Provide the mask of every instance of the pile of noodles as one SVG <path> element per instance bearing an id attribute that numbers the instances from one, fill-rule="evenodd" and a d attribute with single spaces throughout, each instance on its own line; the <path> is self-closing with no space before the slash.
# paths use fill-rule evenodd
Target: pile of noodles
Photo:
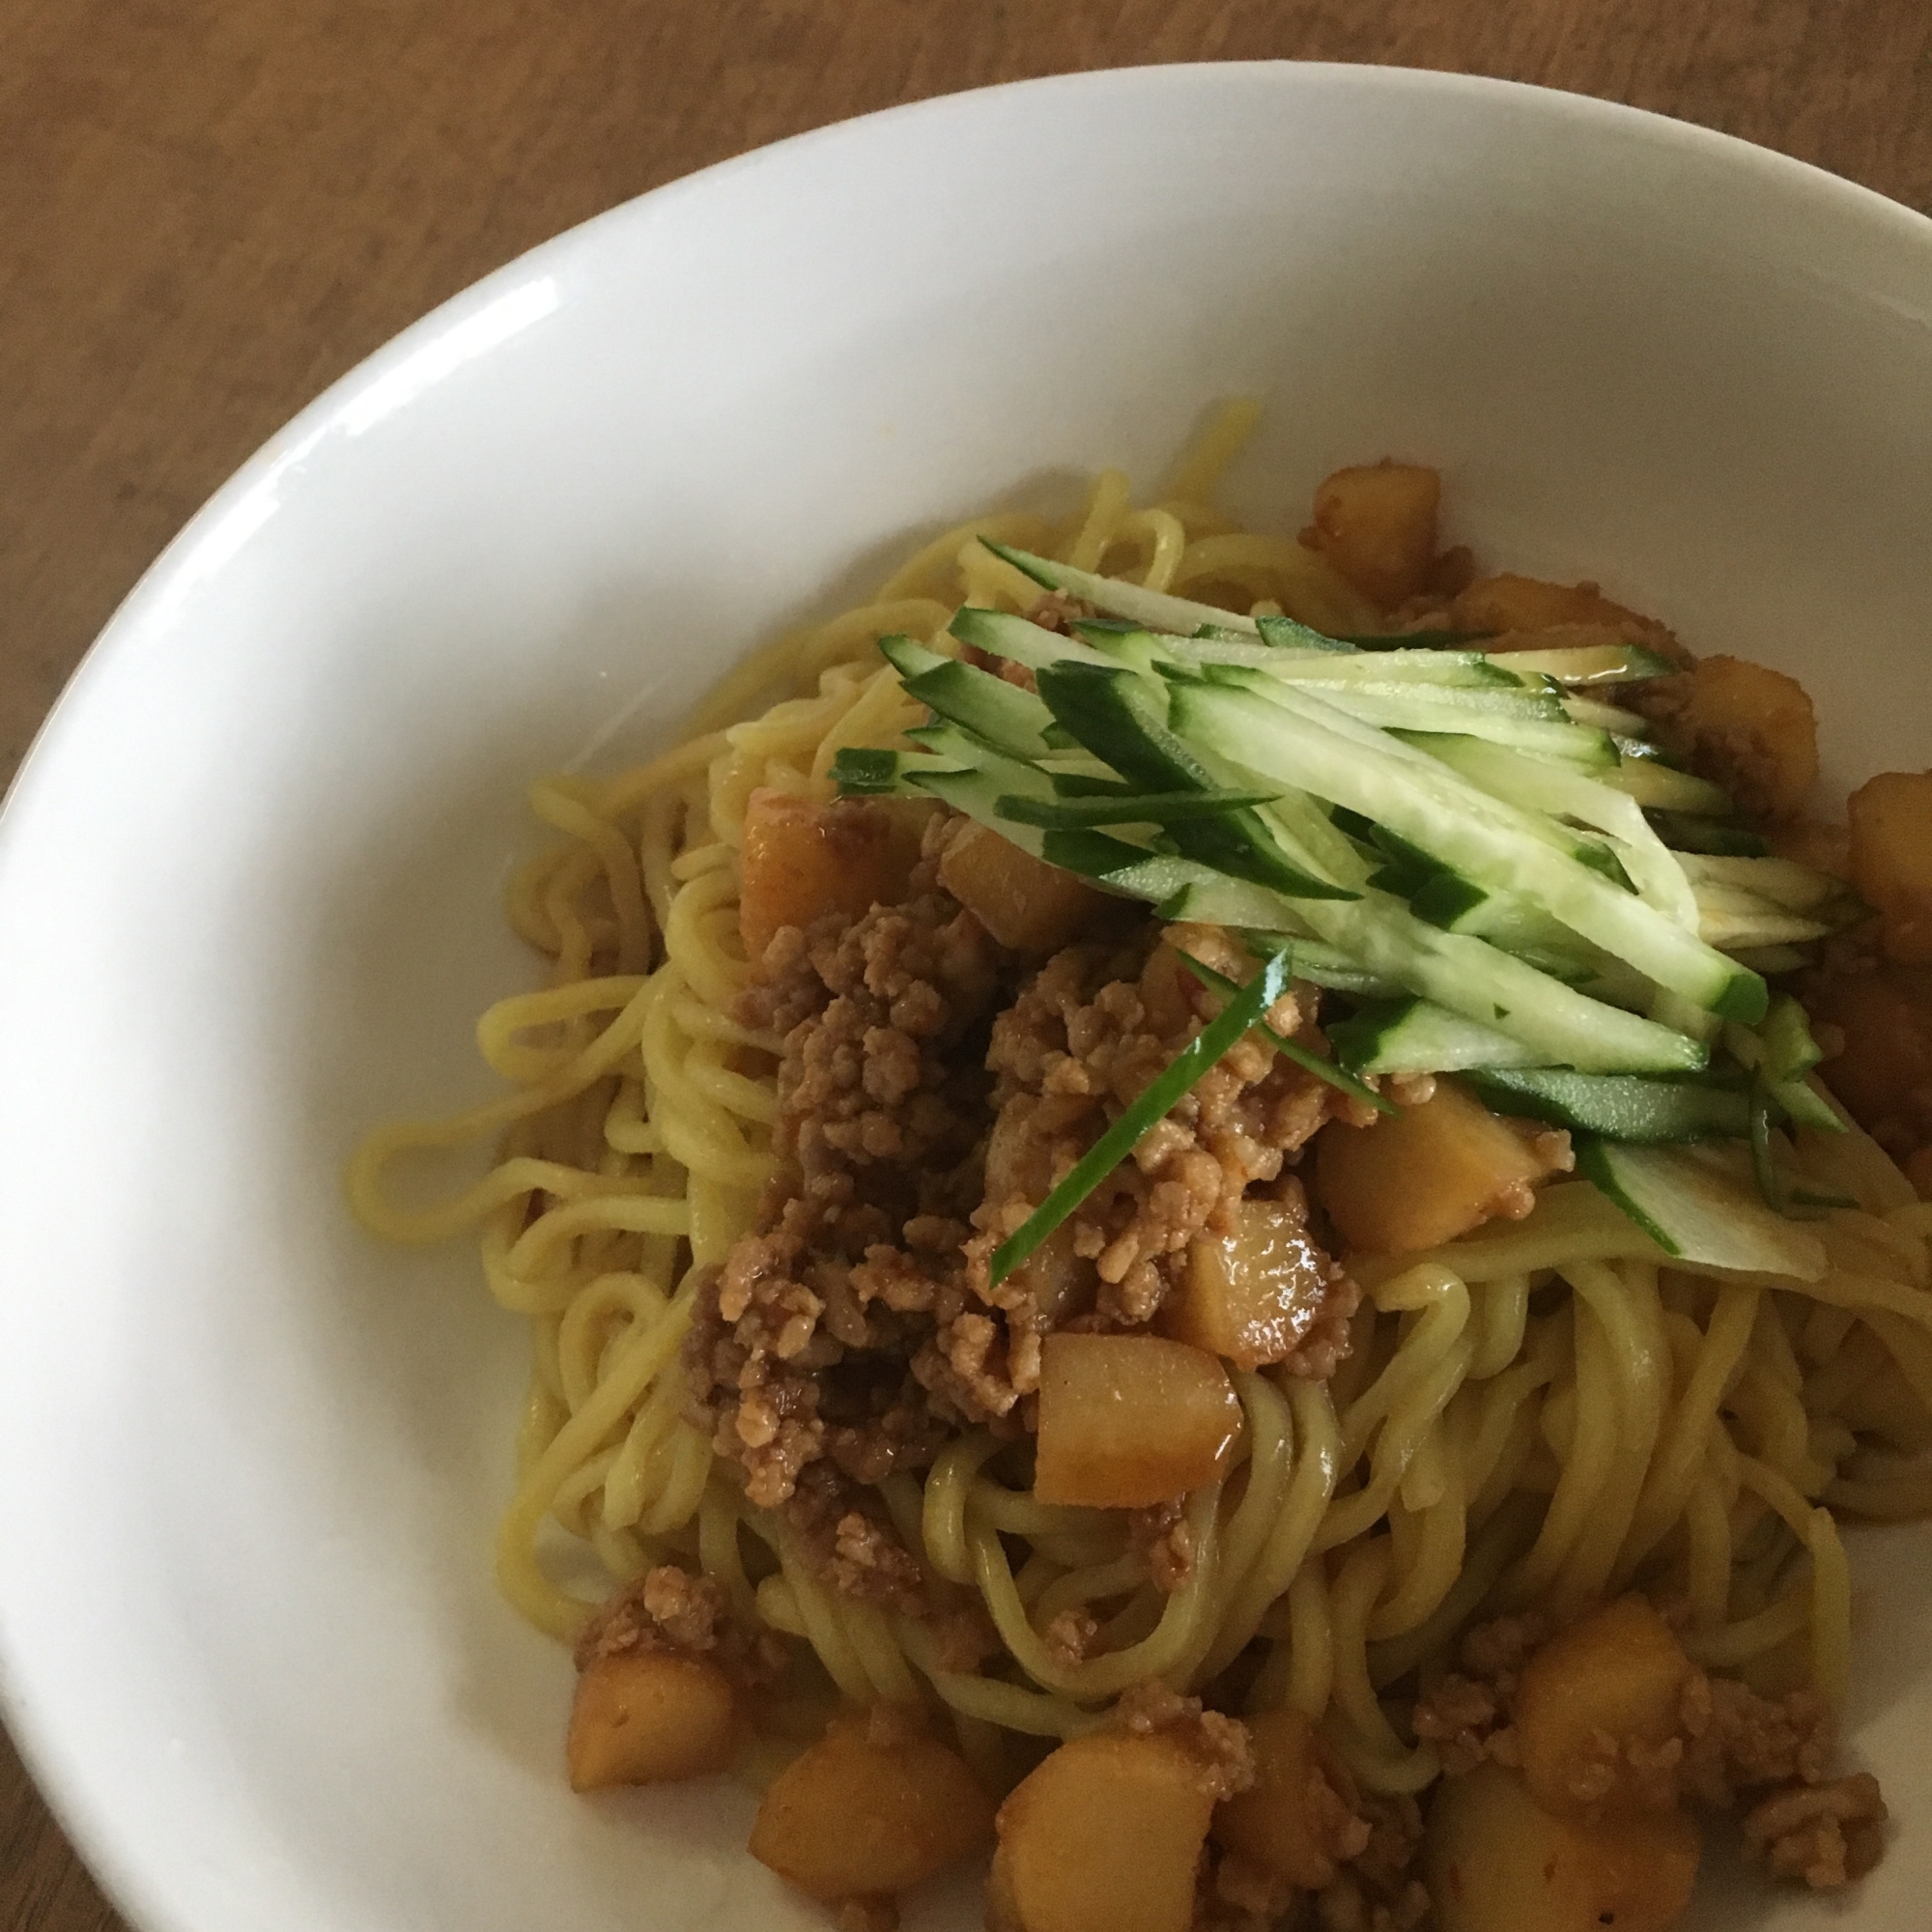
<path id="1" fill-rule="evenodd" d="M 981 1432 L 952 1441 L 929 1471 L 880 1486 L 896 1530 L 933 1575 L 981 1598 L 1006 1650 L 971 1675 L 946 1668 L 928 1627 L 834 1592 L 812 1572 L 783 1520 L 753 1507 L 685 1410 L 680 1356 L 699 1270 L 724 1262 L 770 1173 L 779 1043 L 733 1016 L 748 969 L 737 932 L 738 852 L 747 796 L 761 785 L 823 800 L 841 746 L 890 745 L 920 717 L 874 646 L 893 631 L 952 650 L 945 626 L 960 602 L 1024 611 L 1039 593 L 973 540 L 982 534 L 1174 591 L 1345 629 L 1365 627 L 1354 594 L 1296 542 L 1243 532 L 1212 505 L 1212 485 L 1253 418 L 1237 406 L 1213 419 L 1156 505 L 1135 508 L 1122 474 L 1102 472 L 1067 526 L 1018 513 L 977 518 L 926 545 L 865 605 L 766 650 L 724 682 L 673 752 L 616 778 L 553 777 L 530 787 L 530 807 L 560 840 L 515 879 L 507 903 L 515 929 L 553 962 L 547 988 L 501 1000 L 477 1024 L 480 1051 L 509 1091 L 464 1115 L 379 1129 L 351 1163 L 352 1205 L 369 1230 L 401 1242 L 435 1241 L 476 1227 L 490 1292 L 529 1322 L 534 1359 L 496 1563 L 503 1590 L 530 1622 L 569 1640 L 591 1606 L 553 1577 L 566 1538 L 618 1580 L 673 1560 L 720 1579 L 739 1614 L 807 1640 L 838 1696 L 943 1703 L 970 1758 L 997 1776 L 1003 1730 L 1057 1740 L 1095 1726 L 1118 1692 L 1145 1679 L 1197 1690 L 1227 1672 L 1247 1709 L 1292 1703 L 1317 1718 L 1368 1790 L 1419 1791 L 1438 1771 L 1434 1747 L 1404 1741 L 1380 1694 L 1412 1671 L 1427 1688 L 1470 1622 L 1536 1603 L 1562 1612 L 1635 1585 L 1688 1607 L 1686 1646 L 1702 1664 L 1843 1691 L 1849 1645 L 1849 1581 L 1833 1510 L 1889 1519 L 1932 1508 L 1932 1468 L 1857 1438 L 1843 1412 L 1887 1358 L 1932 1411 L 1932 1210 L 1864 1134 L 1801 1134 L 1789 1151 L 1809 1185 L 1861 1204 L 1816 1223 L 1830 1270 L 1809 1284 L 1672 1264 L 1587 1183 L 1551 1186 L 1532 1215 L 1435 1250 L 1357 1264 L 1366 1293 L 1348 1359 L 1325 1386 L 1267 1371 L 1235 1375 L 1247 1429 L 1225 1477 L 1185 1499 L 1197 1558 L 1173 1595 L 1154 1587 L 1118 1512 L 1043 1505 L 1000 1478 L 1013 1453 Z M 467 1193 L 424 1212 L 396 1207 L 383 1183 L 394 1156 L 498 1138 L 497 1163 Z M 1075 1605 L 1096 1615 L 1105 1647 L 1079 1662 L 1059 1662 L 1041 1634 Z"/>

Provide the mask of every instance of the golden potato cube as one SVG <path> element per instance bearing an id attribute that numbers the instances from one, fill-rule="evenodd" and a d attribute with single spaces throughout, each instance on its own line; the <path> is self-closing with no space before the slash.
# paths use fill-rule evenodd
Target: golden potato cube
<path id="1" fill-rule="evenodd" d="M 1932 1084 L 1932 968 L 1878 963 L 1874 970 L 1826 974 L 1811 990 L 1806 1003 L 1814 1021 L 1836 1026 L 1842 1037 L 1842 1051 L 1818 1068 L 1825 1082 L 1861 1125 L 1889 1144 L 1910 1145 L 1922 1134 L 1916 1095 Z"/>
<path id="2" fill-rule="evenodd" d="M 567 1733 L 567 1760 L 572 1789 L 582 1791 L 616 1785 L 680 1780 L 726 1769 L 736 1742 L 735 1701 L 730 1681 L 714 1662 L 662 1651 L 637 1650 L 593 1660 L 579 1678 Z"/>
<path id="3" fill-rule="evenodd" d="M 1255 1784 L 1217 1806 L 1210 1831 L 1217 1843 L 1254 1861 L 1275 1878 L 1299 1889 L 1319 1890 L 1336 1879 L 1340 1853 L 1350 1849 L 1337 1841 L 1356 1820 L 1357 1792 L 1351 1776 L 1323 1741 L 1310 1717 L 1291 1707 L 1246 1718 L 1256 1769 Z"/>
<path id="4" fill-rule="evenodd" d="M 1515 1723 L 1524 1778 L 1537 1803 L 1551 1812 L 1576 1815 L 1670 1809 L 1676 1803 L 1676 1767 L 1656 1765 L 1655 1758 L 1680 1731 L 1680 1697 L 1694 1668 L 1676 1636 L 1651 1605 L 1632 1595 L 1597 1610 L 1555 1635 L 1532 1656 L 1520 1673 Z M 1629 1746 L 1635 1745 L 1638 1762 L 1632 1763 Z"/>
<path id="5" fill-rule="evenodd" d="M 1245 1200 L 1236 1205 L 1235 1231 L 1226 1235 L 1202 1234 L 1192 1245 L 1181 1280 L 1160 1308 L 1158 1325 L 1164 1335 L 1231 1360 L 1245 1371 L 1288 1358 L 1308 1332 L 1323 1304 L 1330 1263 L 1308 1236 L 1305 1215 L 1292 1205 L 1266 1200 Z"/>
<path id="6" fill-rule="evenodd" d="M 1119 903 L 1069 872 L 1032 856 L 987 827 L 975 822 L 962 825 L 948 843 L 939 865 L 940 881 L 947 891 L 975 916 L 998 943 L 1015 952 L 1036 955 L 1052 954 L 1090 933 L 1096 922 L 1109 923 Z"/>
<path id="7" fill-rule="evenodd" d="M 1210 1354 L 1181 1343 L 1154 1336 L 1058 1332 L 1045 1337 L 1041 1355 L 1035 1494 L 1042 1503 L 1131 1508 L 1171 1500 L 1206 1484 L 1221 1470 L 1241 1428 L 1241 1408 L 1224 1366 Z"/>
<path id="8" fill-rule="evenodd" d="M 1212 1813 L 1212 1799 L 1198 1766 L 1171 1737 L 1104 1730 L 1070 1742 L 1052 1751 L 1009 1797 L 998 1813 L 1000 1881 L 993 1901 L 1009 1909 L 1021 1932 L 1187 1932 L 1193 1921 L 1196 1870 Z"/>
<path id="9" fill-rule="evenodd" d="M 1433 1097 L 1420 1105 L 1405 1107 L 1363 1129 L 1333 1122 L 1316 1138 L 1318 1195 L 1349 1248 L 1389 1253 L 1429 1248 L 1466 1233 L 1494 1217 L 1521 1218 L 1533 1205 L 1533 1183 L 1550 1170 L 1530 1141 L 1452 1081 L 1437 1078 Z"/>
<path id="10" fill-rule="evenodd" d="M 1338 469 L 1320 485 L 1314 498 L 1312 528 L 1303 540 L 1325 555 L 1343 577 L 1383 610 L 1401 604 L 1426 587 L 1435 556 L 1440 480 L 1435 469 L 1387 460 L 1378 465 Z"/>
<path id="11" fill-rule="evenodd" d="M 1423 1852 L 1423 1872 L 1440 1932 L 1664 1932 L 1676 1922 L 1690 1902 L 1701 1850 L 1696 1826 L 1679 1811 L 1595 1822 L 1554 1817 L 1538 1806 L 1516 1772 L 1491 1763 L 1438 1784 L 1431 1805 Z"/>
<path id="12" fill-rule="evenodd" d="M 1932 771 L 1918 774 L 1889 773 L 1876 776 L 1850 796 L 1849 807 L 1851 878 L 1861 895 L 1881 915 L 1884 951 L 1893 962 L 1918 965 L 1932 964 Z"/>
<path id="13" fill-rule="evenodd" d="M 856 920 L 876 904 L 895 905 L 903 899 L 921 842 L 916 821 L 880 801 L 844 800 L 823 805 L 778 790 L 759 788 L 748 800 L 740 860 L 740 933 L 749 959 L 757 964 L 775 933 L 784 926 L 804 926 L 828 913 L 841 912 Z"/>
<path id="14" fill-rule="evenodd" d="M 920 1883 L 984 1842 L 992 1834 L 993 1803 L 959 1755 L 906 1722 L 862 1714 L 835 1719 L 820 1741 L 792 1762 L 769 1787 L 758 1809 L 750 1840 L 751 1855 L 801 1889 L 822 1900 L 895 1892 Z"/>
<path id="15" fill-rule="evenodd" d="M 1688 758 L 1694 770 L 1724 787 L 1747 814 L 1762 821 L 1798 817 L 1818 775 L 1816 718 L 1810 697 L 1796 680 L 1761 665 L 1722 655 L 1702 660 L 1692 670 L 1658 683 L 1649 706 L 1660 741 Z"/>

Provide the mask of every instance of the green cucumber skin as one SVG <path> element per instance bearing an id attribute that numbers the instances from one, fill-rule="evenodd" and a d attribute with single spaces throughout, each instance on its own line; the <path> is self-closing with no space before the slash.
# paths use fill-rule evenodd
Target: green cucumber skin
<path id="1" fill-rule="evenodd" d="M 1647 1080 L 1638 1076 L 1583 1074 L 1564 1069 L 1509 1070 L 1472 1069 L 1463 1078 L 1494 1112 L 1524 1116 L 1616 1142 L 1658 1145 L 1742 1137 L 1748 1129 L 1748 1100 L 1744 1094 L 1684 1082 Z"/>
<path id="2" fill-rule="evenodd" d="M 1460 1072 L 1475 1066 L 1524 1066 L 1536 1064 L 1532 1051 L 1509 1036 L 1422 1000 L 1406 1000 L 1387 1006 L 1365 1006 L 1351 1017 L 1328 1028 L 1331 1048 L 1342 1065 L 1357 1073 L 1414 1073 Z"/>
<path id="3" fill-rule="evenodd" d="M 1104 578 L 981 537 L 983 546 L 1043 587 L 1084 599 L 1097 609 L 1185 637 L 1205 623 L 1260 637 L 1255 620 L 1236 613 L 1157 592 L 1115 579 Z"/>
<path id="4" fill-rule="evenodd" d="M 1577 1173 L 1600 1190 L 1646 1235 L 1667 1257 L 1682 1258 L 1685 1251 L 1674 1234 L 1652 1217 L 1645 1208 L 1626 1190 L 1623 1178 L 1610 1154 L 1611 1144 L 1594 1137 L 1578 1137 L 1572 1142 Z"/>
<path id="5" fill-rule="evenodd" d="M 1578 1174 L 1593 1183 L 1665 1254 L 1718 1267 L 1804 1282 L 1822 1278 L 1828 1264 L 1825 1249 L 1817 1237 L 1744 1192 L 1742 1186 L 1689 1149 L 1618 1143 L 1581 1133 L 1573 1141 Z"/>
<path id="6" fill-rule="evenodd" d="M 983 669 L 926 650 L 906 639 L 882 639 L 881 651 L 898 671 L 906 694 L 1000 753 L 1023 759 L 1037 759 L 1050 750 L 1043 733 L 1051 716 L 1037 698 Z"/>
<path id="7" fill-rule="evenodd" d="M 1211 771 L 1165 723 L 1166 688 L 1118 667 L 1069 663 L 1046 666 L 1037 673 L 1041 698 L 1056 719 L 1095 755 L 1114 767 L 1126 781 L 1150 792 L 1225 789 L 1226 775 Z M 1292 898 L 1353 898 L 1352 891 L 1321 879 L 1289 862 L 1254 807 L 1233 810 L 1221 819 L 1177 823 L 1171 835 L 1182 855 Z"/>

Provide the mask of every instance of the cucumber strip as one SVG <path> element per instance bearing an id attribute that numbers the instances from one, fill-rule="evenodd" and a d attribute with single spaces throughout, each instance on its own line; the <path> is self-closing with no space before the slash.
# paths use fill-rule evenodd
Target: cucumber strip
<path id="1" fill-rule="evenodd" d="M 1416 916 L 1446 930 L 1468 934 L 1519 955 L 1530 952 L 1571 956 L 1581 970 L 1592 970 L 1601 955 L 1579 943 L 1572 931 L 1528 900 L 1515 895 L 1490 892 L 1453 873 L 1439 871 L 1408 900 Z"/>
<path id="2" fill-rule="evenodd" d="M 1529 1050 L 1534 1064 L 1575 1065 L 1588 1070 L 1697 1071 L 1708 1062 L 1708 1051 L 1698 1040 L 1584 994 L 1478 939 L 1441 931 L 1414 919 L 1400 901 L 1371 893 L 1355 903 L 1299 901 L 1297 911 L 1318 935 L 1374 975 L 1518 1039 Z"/>
<path id="3" fill-rule="evenodd" d="M 1336 653 L 1302 647 L 1276 647 L 1218 639 L 1160 639 L 1177 661 L 1220 662 L 1262 669 L 1295 682 L 1347 685 L 1407 685 L 1488 690 L 1504 698 L 1552 696 L 1548 688 L 1532 689 L 1499 669 L 1492 661 L 1476 652 L 1391 651 L 1383 653 Z M 1557 707 L 1554 701 L 1546 708 L 1553 714 Z"/>
<path id="4" fill-rule="evenodd" d="M 1168 727 L 1166 687 L 1115 666 L 1065 663 L 1046 667 L 1037 673 L 1040 695 L 1055 718 L 1089 750 L 1148 792 L 1218 791 L 1236 788 Z M 1237 807 L 1208 820 L 1176 822 L 1171 835 L 1181 855 L 1294 898 L 1349 898 L 1351 892 L 1292 863 L 1253 806 Z"/>
<path id="5" fill-rule="evenodd" d="M 1732 947 L 1729 955 L 1767 978 L 1798 971 L 1807 963 L 1807 956 L 1793 947 L 1780 945 L 1776 946 Z"/>
<path id="6" fill-rule="evenodd" d="M 931 651 L 901 636 L 880 639 L 880 651 L 898 672 L 907 695 L 998 751 L 1025 759 L 1042 757 L 1050 749 L 1044 733 L 1052 719 L 1037 697 L 981 668 Z"/>
<path id="7" fill-rule="evenodd" d="M 1703 912 L 1698 924 L 1699 937 L 1710 946 L 1727 951 L 1732 948 L 1753 949 L 1765 946 L 1809 944 L 1829 936 L 1834 928 L 1830 923 L 1769 908 L 1761 915 L 1717 912 Z"/>
<path id="8" fill-rule="evenodd" d="M 1835 899 L 1851 896 L 1849 887 L 1832 875 L 1784 859 L 1725 857 L 1701 854 L 1683 854 L 1678 862 L 1699 891 L 1707 884 L 1736 888 L 1793 912 L 1819 912 Z"/>
<path id="9" fill-rule="evenodd" d="M 1003 819 L 1053 830 L 1128 824 L 1168 825 L 1223 815 L 1237 808 L 1269 802 L 1279 794 L 1269 791 L 1214 790 L 1200 792 L 1135 793 L 1069 799 L 1041 800 L 1032 797 L 1003 796 L 996 806 Z"/>
<path id="10" fill-rule="evenodd" d="M 1806 1079 L 1770 1083 L 1768 1092 L 1794 1126 L 1824 1132 L 1842 1134 L 1848 1130 L 1845 1121 Z"/>
<path id="11" fill-rule="evenodd" d="M 1646 809 L 1657 831 L 1667 845 L 1677 850 L 1719 856 L 1762 858 L 1769 855 L 1769 847 L 1761 835 L 1714 817 L 1669 809 Z"/>
<path id="12" fill-rule="evenodd" d="M 1166 1115 L 1220 1058 L 1246 1035 L 1286 991 L 1290 981 L 1290 951 L 1284 947 L 1264 961 L 1261 971 L 1130 1104 L 1035 1209 L 1023 1225 L 995 1250 L 989 1268 L 991 1283 L 996 1286 L 1028 1259 L 1081 1205 L 1155 1123 Z"/>
<path id="13" fill-rule="evenodd" d="M 1631 797 L 1644 809 L 1692 812 L 1721 818 L 1730 815 L 1734 810 L 1728 795 L 1716 785 L 1653 759 L 1636 762 L 1626 760 L 1615 770 L 1605 775 L 1604 781 Z"/>
<path id="14" fill-rule="evenodd" d="M 1264 642 L 1274 647 L 1302 649 L 1346 654 L 1357 648 L 1379 648 L 1379 643 L 1371 643 L 1363 639 L 1331 638 L 1284 615 L 1258 615 L 1251 620 Z M 1209 627 L 1210 630 L 1225 628 L 1225 621 Z"/>
<path id="15" fill-rule="evenodd" d="M 829 774 L 842 796 L 873 796 L 904 794 L 912 777 L 921 771 L 948 769 L 949 761 L 942 757 L 927 757 L 870 748 L 843 747 L 836 753 Z"/>
<path id="16" fill-rule="evenodd" d="M 1294 904 L 1264 887 L 1245 881 L 1208 872 L 1208 867 L 1195 867 L 1204 877 L 1190 879 L 1158 904 L 1159 915 L 1166 922 L 1213 924 L 1258 931 L 1282 931 L 1293 937 L 1298 947 L 1308 934 Z"/>
<path id="17" fill-rule="evenodd" d="M 1099 610 L 1125 617 L 1153 629 L 1187 637 L 1204 625 L 1261 636 L 1255 620 L 1236 612 L 1157 592 L 1122 580 L 1102 577 L 981 537 L 980 541 L 992 553 L 1044 587 L 1085 600 Z"/>
<path id="18" fill-rule="evenodd" d="M 1106 668 L 1113 660 L 1080 639 L 1050 631 L 1019 615 L 973 607 L 960 607 L 948 627 L 952 636 L 990 654 L 1017 662 L 1037 671 L 1049 665 L 1071 659 Z"/>
<path id="19" fill-rule="evenodd" d="M 1546 677 L 1570 687 L 1594 687 L 1647 679 L 1675 672 L 1678 667 L 1662 655 L 1635 644 L 1620 643 L 1541 651 L 1500 653 L 1494 662 L 1524 673 Z"/>
<path id="20" fill-rule="evenodd" d="M 1448 629 L 1435 629 L 1390 634 L 1355 634 L 1334 640 L 1344 645 L 1373 652 L 1401 648 L 1456 648 L 1483 641 L 1494 636 L 1493 632 Z"/>
<path id="21" fill-rule="evenodd" d="M 1381 1074 L 1455 1072 L 1473 1067 L 1529 1066 L 1536 1064 L 1532 1051 L 1508 1035 L 1425 1001 L 1412 999 L 1386 1005 L 1366 1005 L 1351 1017 L 1327 1029 L 1330 1044 L 1341 1064 L 1358 1072 Z"/>
<path id="22" fill-rule="evenodd" d="M 1489 797 L 1434 760 L 1404 746 L 1414 765 L 1386 754 L 1365 755 L 1333 727 L 1334 708 L 1307 693 L 1273 684 L 1266 698 L 1222 685 L 1176 681 L 1173 714 L 1177 728 L 1191 740 L 1208 743 L 1263 780 L 1292 784 L 1360 812 L 1429 852 L 1444 866 L 1493 889 L 1529 895 L 1570 928 L 1663 985 L 1721 1016 L 1752 1021 L 1763 1013 L 1768 996 L 1761 980 L 1633 895 L 1621 892 L 1547 839 L 1548 829 L 1527 813 Z"/>
<path id="23" fill-rule="evenodd" d="M 1589 698 L 1567 696 L 1562 701 L 1564 711 L 1573 722 L 1620 735 L 1640 739 L 1648 736 L 1649 723 L 1637 714 Z"/>
<path id="24" fill-rule="evenodd" d="M 1254 1030 L 1264 1035 L 1284 1057 L 1330 1087 L 1367 1104 L 1381 1114 L 1394 1114 L 1396 1105 L 1334 1062 L 1322 1059 L 1289 1036 L 1281 1034 L 1264 1020 Z M 1204 985 L 1230 998 L 1237 997 L 1244 989 L 1238 983 L 1181 950 L 1177 955 Z"/>
<path id="25" fill-rule="evenodd" d="M 1624 1143 L 1662 1144 L 1742 1136 L 1749 1129 L 1749 1101 L 1743 1093 L 1688 1082 L 1652 1079 L 1637 1076 L 1586 1074 L 1558 1069 L 1514 1070 L 1500 1067 L 1468 1071 L 1466 1081 L 1492 1111 L 1531 1118 Z"/>
<path id="26" fill-rule="evenodd" d="M 1668 1256 L 1720 1268 L 1776 1276 L 1802 1282 L 1817 1281 L 1826 1273 L 1827 1254 L 1816 1236 L 1767 1208 L 1719 1167 L 1685 1151 L 1636 1147 L 1587 1135 L 1577 1142 L 1577 1171 L 1610 1199 Z"/>
<path id="27" fill-rule="evenodd" d="M 1772 1080 L 1781 1082 L 1800 1078 L 1823 1061 L 1823 1053 L 1812 1035 L 1807 1014 L 1799 1001 L 1787 994 L 1781 994 L 1773 1001 L 1757 1032 L 1764 1045 L 1766 1072 Z"/>
<path id="28" fill-rule="evenodd" d="M 1523 809 L 1572 820 L 1606 833 L 1618 842 L 1618 857 L 1639 895 L 1685 929 L 1697 931 L 1700 907 L 1683 867 L 1656 835 L 1633 798 L 1589 778 L 1473 738 L 1433 739 L 1424 749 L 1490 794 Z"/>
<path id="29" fill-rule="evenodd" d="M 1369 724 L 1419 732 L 1465 730 L 1484 732 L 1492 722 L 1543 724 L 1567 734 L 1571 728 L 1559 698 L 1524 689 L 1504 690 L 1489 685 L 1473 688 L 1418 681 L 1338 680 L 1320 683 L 1298 679 L 1281 681 L 1319 692 L 1321 697 Z"/>

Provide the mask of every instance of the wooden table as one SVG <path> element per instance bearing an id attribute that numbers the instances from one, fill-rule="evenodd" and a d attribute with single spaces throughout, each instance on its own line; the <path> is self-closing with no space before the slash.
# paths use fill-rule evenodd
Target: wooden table
<path id="1" fill-rule="evenodd" d="M 1373 61 L 1487 72 L 1601 95 L 1719 128 L 1816 162 L 1920 208 L 1932 208 L 1932 11 L 1923 0 L 0 0 L 0 762 L 9 775 L 88 641 L 169 536 L 250 450 L 317 391 L 417 315 L 527 246 L 612 204 L 731 154 L 833 120 L 923 96 L 1052 71 L 1146 62 L 1282 57 Z M 96 1932 L 120 1922 L 80 1869 L 11 1753 L 0 1744 L 0 1929 Z"/>

